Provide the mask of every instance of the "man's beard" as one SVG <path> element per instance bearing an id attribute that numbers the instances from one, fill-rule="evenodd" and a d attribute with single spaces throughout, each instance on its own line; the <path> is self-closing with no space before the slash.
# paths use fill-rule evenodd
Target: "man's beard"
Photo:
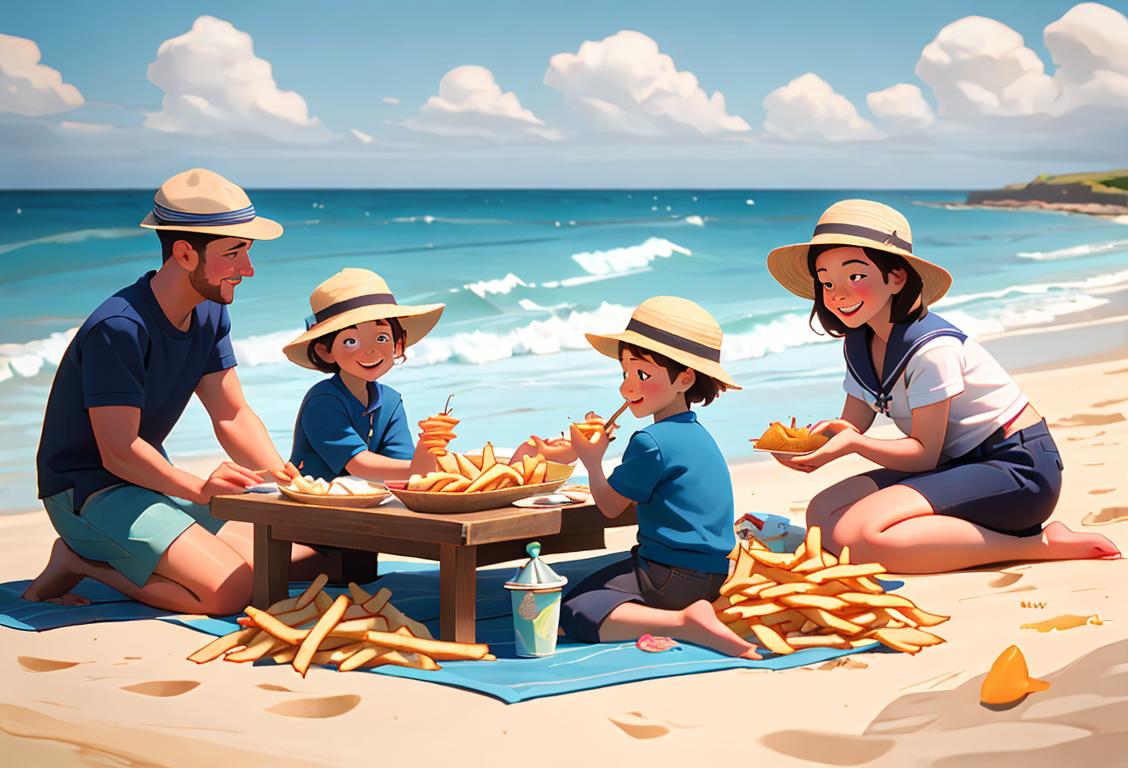
<path id="1" fill-rule="evenodd" d="M 221 304 L 230 304 L 233 299 L 224 298 L 222 294 L 222 285 L 217 285 L 209 283 L 205 274 L 205 266 L 202 258 L 197 266 L 189 275 L 190 284 L 193 288 L 198 293 L 206 300 Z"/>

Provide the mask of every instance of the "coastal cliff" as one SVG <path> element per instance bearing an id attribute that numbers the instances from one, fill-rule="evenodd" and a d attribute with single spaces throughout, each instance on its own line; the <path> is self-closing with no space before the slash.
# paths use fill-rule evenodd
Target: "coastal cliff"
<path id="1" fill-rule="evenodd" d="M 1001 189 L 973 192 L 968 195 L 967 201 L 968 205 L 1055 210 L 1095 215 L 1116 216 L 1128 214 L 1128 169 L 1110 171 L 1059 175 L 1055 176 L 1043 175 L 1026 184 L 1010 185 Z"/>

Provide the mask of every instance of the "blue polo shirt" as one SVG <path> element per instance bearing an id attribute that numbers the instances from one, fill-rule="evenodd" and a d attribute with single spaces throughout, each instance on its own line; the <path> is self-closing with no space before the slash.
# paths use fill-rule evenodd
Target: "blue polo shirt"
<path id="1" fill-rule="evenodd" d="M 123 481 L 104 468 L 86 409 L 105 406 L 132 406 L 140 409 L 139 436 L 163 454 L 163 441 L 175 425 L 202 377 L 236 365 L 230 339 L 230 323 L 226 306 L 204 300 L 193 310 L 187 330 L 180 330 L 169 321 L 151 291 L 152 271 L 102 303 L 83 323 L 62 356 L 47 403 L 37 461 L 39 493 L 41 499 L 74 488 L 74 509 L 78 511 L 90 493 Z"/>
<path id="2" fill-rule="evenodd" d="M 734 529 L 734 504 L 731 478 L 721 450 L 691 410 L 668 417 L 634 433 L 623 455 L 622 462 L 607 479 L 617 493 L 638 503 L 638 555 L 663 564 L 717 574 L 728 574 L 727 556 L 736 544 Z"/>
<path id="3" fill-rule="evenodd" d="M 302 474 L 328 479 L 347 474 L 346 465 L 356 455 L 367 450 L 390 458 L 410 460 L 415 452 L 400 393 L 377 382 L 368 382 L 368 406 L 364 405 L 349 391 L 338 373 L 314 385 L 306 394 L 297 415 L 291 461 L 296 467 L 300 462 Z"/>

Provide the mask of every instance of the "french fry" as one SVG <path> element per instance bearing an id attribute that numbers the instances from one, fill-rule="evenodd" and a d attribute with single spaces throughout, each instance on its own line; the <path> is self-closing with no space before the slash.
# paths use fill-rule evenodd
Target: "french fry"
<path id="1" fill-rule="evenodd" d="M 862 564 L 836 565 L 810 574 L 811 582 L 820 583 L 829 579 L 855 578 L 885 573 L 886 569 L 882 565 L 875 563 Z"/>
<path id="2" fill-rule="evenodd" d="M 378 666 L 377 662 L 384 664 L 391 663 L 387 660 L 380 661 L 381 657 L 395 652 L 390 649 L 376 647 L 363 644 L 360 648 L 339 662 L 337 670 L 344 672 L 363 667 L 369 667 Z"/>
<path id="3" fill-rule="evenodd" d="M 241 650 L 229 653 L 224 657 L 224 661 L 239 662 L 256 661 L 264 656 L 279 652 L 290 646 L 286 642 L 277 639 L 265 632 L 260 632 L 260 636 Z"/>
<path id="4" fill-rule="evenodd" d="M 387 619 L 390 628 L 393 632 L 402 628 L 406 628 L 413 636 L 423 639 L 433 639 L 432 635 L 424 624 L 408 617 L 401 611 L 389 602 L 387 602 L 380 614 Z"/>
<path id="5" fill-rule="evenodd" d="M 311 603 L 324 588 L 328 582 L 328 576 L 323 573 L 317 576 L 311 583 L 309 587 L 298 597 L 293 606 L 296 609 L 300 609 Z"/>
<path id="6" fill-rule="evenodd" d="M 494 449 L 492 443 L 487 442 L 483 448 L 482 455 L 482 463 L 480 467 L 481 471 L 484 473 L 491 469 L 496 463 L 496 459 Z"/>
<path id="7" fill-rule="evenodd" d="M 294 669 L 304 677 L 320 642 L 325 639 L 340 620 L 349 604 L 349 598 L 345 595 L 340 595 L 324 613 L 302 641 L 301 645 L 293 662 Z"/>
<path id="8" fill-rule="evenodd" d="M 314 605 L 316 606 L 319 613 L 323 613 L 333 604 L 333 598 L 323 591 L 317 594 L 314 598 Z"/>
<path id="9" fill-rule="evenodd" d="M 760 643 L 771 652 L 782 655 L 791 654 L 795 649 L 780 634 L 770 627 L 758 624 L 752 624 L 750 629 Z"/>
<path id="10" fill-rule="evenodd" d="M 488 469 L 484 469 L 480 475 L 473 481 L 469 485 L 464 492 L 471 493 L 488 489 L 494 481 L 499 481 L 503 477 L 508 477 L 519 485 L 521 481 L 521 475 L 511 466 L 494 461 L 490 464 Z"/>
<path id="11" fill-rule="evenodd" d="M 450 452 L 436 457 L 436 464 L 441 471 L 457 475 L 461 475 L 458 461 L 455 455 Z"/>
<path id="12" fill-rule="evenodd" d="M 476 479 L 481 473 L 481 468 L 477 465 L 468 457 L 462 454 L 454 454 L 459 467 L 459 473 L 472 481 Z"/>
<path id="13" fill-rule="evenodd" d="M 541 459 L 534 468 L 529 484 L 536 485 L 546 482 L 548 468 L 547 461 L 543 460 L 543 457 L 539 456 L 537 457 Z"/>
<path id="14" fill-rule="evenodd" d="M 415 637 L 409 634 L 401 634 L 397 632 L 372 632 L 367 633 L 365 640 L 390 649 L 426 655 L 436 660 L 479 660 L 490 651 L 486 644 L 471 644 L 440 641 Z"/>
<path id="15" fill-rule="evenodd" d="M 243 646 L 258 634 L 259 630 L 256 626 L 248 629 L 238 630 L 217 638 L 190 655 L 187 659 L 198 664 L 209 662 L 238 647 Z"/>

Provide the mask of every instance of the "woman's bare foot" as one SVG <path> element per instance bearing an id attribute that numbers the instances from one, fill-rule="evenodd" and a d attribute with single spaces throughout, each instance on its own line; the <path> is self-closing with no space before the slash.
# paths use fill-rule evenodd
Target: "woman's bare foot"
<path id="1" fill-rule="evenodd" d="M 1075 532 L 1060 522 L 1055 521 L 1044 528 L 1043 539 L 1049 553 L 1049 559 L 1115 559 L 1121 556 L 1120 550 L 1107 538 L 1099 534 Z"/>
<path id="2" fill-rule="evenodd" d="M 42 572 L 27 588 L 21 597 L 26 600 L 74 606 L 87 605 L 91 602 L 87 598 L 68 592 L 84 578 L 82 558 L 71 550 L 60 538 L 54 542 L 48 563 Z"/>
<path id="3" fill-rule="evenodd" d="M 677 637 L 682 640 L 713 649 L 731 656 L 752 659 L 761 659 L 754 646 L 739 636 L 718 619 L 711 604 L 704 600 L 700 600 L 687 607 L 681 612 L 683 619 Z"/>

